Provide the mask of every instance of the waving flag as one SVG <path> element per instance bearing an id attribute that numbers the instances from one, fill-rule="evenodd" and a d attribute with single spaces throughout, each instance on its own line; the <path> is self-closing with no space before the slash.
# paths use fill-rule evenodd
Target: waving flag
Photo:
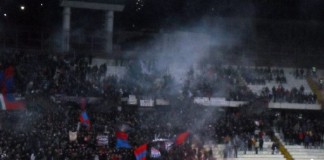
<path id="1" fill-rule="evenodd" d="M 148 148 L 147 145 L 148 144 L 144 144 L 138 147 L 138 148 L 134 150 L 134 155 L 135 153 L 136 160 L 146 160 L 147 148 Z"/>
<path id="2" fill-rule="evenodd" d="M 4 83 L 4 73 L 1 69 L 0 72 L 0 88 L 2 92 L 2 89 L 4 86 L 3 87 Z"/>
<path id="3" fill-rule="evenodd" d="M 160 158 L 161 156 L 161 155 L 160 151 L 153 147 L 151 149 L 151 157 L 154 158 Z"/>
<path id="4" fill-rule="evenodd" d="M 4 72 L 4 85 L 2 90 L 3 94 L 10 93 L 14 92 L 13 91 L 14 83 L 14 67 L 12 66 L 10 66 L 6 68 Z"/>
<path id="5" fill-rule="evenodd" d="M 81 124 L 85 125 L 87 128 L 88 129 L 90 129 L 91 125 L 89 118 L 86 112 L 87 111 L 83 111 L 80 116 L 80 120 Z"/>
<path id="6" fill-rule="evenodd" d="M 12 77 L 5 79 L 5 83 L 4 81 L 5 87 L 5 92 L 3 93 L 12 93 L 13 91 L 14 85 L 14 81 L 13 77 Z"/>
<path id="7" fill-rule="evenodd" d="M 5 94 L 7 95 L 0 94 L 0 110 L 21 110 L 26 108 L 26 105 L 24 101 L 22 100 L 16 99 L 14 95 L 12 94 Z"/>
<path id="8" fill-rule="evenodd" d="M 116 144 L 116 148 L 131 148 L 130 144 L 128 142 L 128 134 L 124 132 L 116 132 L 116 136 L 117 140 Z"/>
<path id="9" fill-rule="evenodd" d="M 184 143 L 187 139 L 190 133 L 187 131 L 188 132 L 184 132 L 178 135 L 175 141 L 176 146 L 177 145 L 180 145 Z"/>
<path id="10" fill-rule="evenodd" d="M 10 65 L 11 66 L 8 66 L 5 70 L 5 77 L 7 78 L 15 76 L 14 75 L 14 67 Z"/>

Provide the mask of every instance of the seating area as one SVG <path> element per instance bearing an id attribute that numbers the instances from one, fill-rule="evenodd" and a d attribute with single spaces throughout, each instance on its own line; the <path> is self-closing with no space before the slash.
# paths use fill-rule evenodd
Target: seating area
<path id="1" fill-rule="evenodd" d="M 275 134 L 276 136 L 284 147 L 294 160 L 320 160 L 324 159 L 324 153 L 323 144 L 320 135 L 322 134 L 320 131 L 320 127 L 318 124 L 313 123 L 313 130 L 312 128 L 310 132 L 312 136 L 310 136 L 307 134 L 304 135 L 301 131 L 300 134 L 289 134 L 286 130 L 290 128 L 284 125 L 281 129 L 274 129 L 276 130 Z M 306 120 L 303 124 L 301 120 L 300 126 L 301 125 L 308 126 L 305 124 L 307 121 L 308 125 L 314 121 Z M 292 115 L 289 115 L 290 118 L 288 118 L 287 122 L 292 122 L 297 121 L 292 118 Z M 295 128 L 297 127 L 291 123 L 289 124 L 296 127 Z M 316 120 L 317 123 L 321 123 L 321 122 Z M 310 126 L 307 127 L 310 128 Z M 305 138 L 308 137 L 310 138 Z"/>
<path id="2" fill-rule="evenodd" d="M 269 136 L 264 136 L 263 150 L 258 149 L 257 155 L 254 146 L 253 146 L 251 150 L 246 150 L 245 152 L 243 148 L 248 149 L 243 146 L 238 147 L 237 156 L 236 158 L 234 151 L 235 152 L 233 148 L 229 150 L 228 149 L 229 146 L 227 146 L 224 144 L 216 144 L 218 145 L 213 144 L 209 144 L 204 146 L 205 150 L 209 150 L 211 147 L 213 152 L 213 157 L 218 160 L 221 159 L 228 160 L 226 159 L 237 160 L 261 160 L 259 159 L 266 160 L 285 160 L 284 155 L 281 154 L 277 148 L 273 153 L 272 147 L 273 143 L 270 139 Z M 227 156 L 224 155 L 227 154 Z"/>
<path id="3" fill-rule="evenodd" d="M 154 112 L 143 113 L 139 110 L 135 112 L 127 106 L 119 107 L 115 110 L 116 104 L 120 104 L 120 97 L 125 95 L 126 92 L 138 95 L 159 95 L 163 93 L 171 93 L 171 79 L 168 75 L 162 76 L 165 83 L 157 85 L 153 81 L 157 77 L 139 72 L 133 72 L 129 71 L 128 79 L 111 76 L 103 78 L 110 69 L 105 65 L 99 63 L 89 68 L 89 60 L 84 57 L 77 58 L 70 60 L 64 57 L 49 56 L 45 61 L 53 63 L 53 65 L 48 65 L 41 63 L 30 66 L 30 70 L 52 70 L 56 72 L 50 73 L 38 74 L 28 78 L 30 71 L 22 72 L 25 84 L 32 79 L 37 79 L 33 82 L 40 82 L 33 85 L 29 88 L 26 86 L 17 90 L 30 94 L 33 89 L 38 89 L 43 93 L 55 94 L 60 93 L 64 93 L 68 95 L 79 92 L 89 96 L 98 95 L 108 100 L 101 103 L 112 112 L 105 113 L 101 113 L 104 107 L 98 108 L 89 107 L 88 111 L 91 121 L 95 122 L 94 130 L 99 130 L 90 136 L 94 136 L 100 133 L 104 125 L 106 124 L 111 134 L 118 130 L 113 124 L 115 119 L 121 119 L 121 121 L 130 122 L 134 121 L 134 131 L 130 132 L 130 141 L 133 146 L 137 146 L 146 142 L 155 133 L 163 135 L 168 138 L 195 125 L 199 126 L 198 134 L 205 139 L 212 139 L 218 143 L 223 143 L 227 145 L 213 145 L 207 149 L 212 148 L 214 158 L 221 159 L 254 160 L 276 160 L 285 159 L 283 155 L 279 152 L 271 141 L 267 137 L 269 132 L 263 131 L 271 126 L 269 122 L 273 116 L 258 113 L 250 114 L 246 111 L 234 110 L 227 110 L 225 115 L 217 110 L 207 108 L 203 110 L 194 105 L 181 105 L 186 103 L 189 98 L 196 96 L 208 96 L 210 100 L 216 100 L 216 102 L 224 102 L 225 98 L 219 100 L 210 96 L 224 96 L 228 93 L 233 101 L 249 101 L 254 99 L 256 95 L 249 90 L 246 86 L 241 85 L 241 76 L 237 68 L 225 68 L 217 67 L 203 70 L 203 72 L 194 78 L 194 73 L 188 72 L 188 82 L 184 88 L 188 88 L 192 96 L 188 94 L 187 98 L 177 100 L 179 107 L 170 108 L 169 114 L 165 114 L 165 110 L 158 110 Z M 60 128 L 65 128 L 65 130 L 76 130 L 69 126 L 75 126 L 80 111 L 77 107 L 70 110 L 71 114 L 65 114 L 64 106 L 53 104 L 46 104 L 55 111 L 47 110 L 49 111 L 44 113 L 35 109 L 37 114 L 47 117 L 54 112 L 56 117 L 63 115 L 62 119 L 70 119 L 62 125 L 56 124 L 54 130 L 43 131 L 40 127 L 44 125 L 49 128 L 53 128 L 50 118 L 39 124 L 32 124 L 28 127 L 35 128 L 38 134 L 44 132 L 50 134 L 63 134 Z M 303 89 L 299 88 L 298 92 L 306 92 L 310 90 L 306 80 L 301 78 L 295 79 L 293 70 L 284 69 L 275 72 L 285 78 L 285 83 L 279 83 L 272 80 L 267 83 L 254 85 L 263 87 L 270 84 L 283 85 L 288 88 L 297 85 L 304 86 Z M 291 149 L 288 145 L 287 149 L 300 158 L 324 159 L 323 155 L 320 150 L 315 150 L 309 151 L 300 147 Z M 6 121 L 0 121 L 6 125 L 4 133 L 2 137 L 8 137 L 11 133 L 8 126 L 16 126 L 11 124 L 11 118 L 6 118 Z M 19 69 L 28 69 L 27 64 L 34 62 L 34 58 L 41 58 L 34 56 L 33 58 L 27 57 L 22 64 L 16 63 Z M 80 145 L 76 144 L 72 149 L 77 149 L 75 153 L 67 153 L 61 157 L 74 157 L 73 155 L 83 156 Z M 14 136 L 5 141 L 4 143 L 16 145 L 16 141 L 10 141 L 20 136 L 18 132 L 13 134 Z M 48 83 L 55 84 L 47 88 L 40 84 L 42 77 L 47 77 Z M 17 150 L 13 152 L 7 148 L 5 153 L 11 159 L 15 159 Z M 47 155 L 53 148 L 46 147 L 46 153 L 33 153 L 40 157 L 52 155 Z M 175 155 L 182 157 L 188 156 L 182 152 L 170 152 L 171 157 Z M 173 127 L 168 131 L 169 125 L 161 126 L 170 122 L 170 117 L 177 117 L 172 122 Z M 77 80 L 87 80 L 88 82 L 84 84 L 79 81 L 72 81 L 76 78 L 69 76 L 73 74 L 77 74 Z M 87 153 L 86 157 L 92 157 L 97 150 L 93 149 Z M 79 63 L 85 67 L 74 68 L 71 62 Z M 46 137 L 40 137 L 37 141 L 53 140 Z M 131 149 L 124 157 L 130 157 L 134 156 Z M 107 147 L 107 152 L 115 152 L 114 147 Z M 198 156 L 197 152 L 193 152 L 189 151 L 192 157 Z M 29 156 L 30 152 L 24 151 L 24 157 Z M 84 128 L 79 133 L 84 134 L 88 131 Z M 111 146 L 113 146 L 116 138 L 112 137 Z M 78 86 L 79 84 L 83 84 L 85 92 Z M 183 150 L 191 149 L 188 143 Z M 254 149 L 259 147 L 264 149 L 261 152 Z M 149 126 L 153 127 L 141 128 L 142 124 Z M 217 93 L 220 89 L 224 89 L 224 93 Z M 198 155 L 202 157 L 206 155 L 210 156 L 209 151 L 208 154 Z M 45 106 L 40 106 L 40 110 L 44 110 Z M 292 121 L 297 122 L 301 121 L 299 118 Z M 202 122 L 200 121 L 201 117 L 206 117 Z M 137 77 L 136 81 L 132 81 L 133 77 Z M 31 113 L 33 113 L 33 106 L 31 106 Z M 64 146 L 63 149 L 68 148 L 70 146 Z M 54 65 L 58 62 L 61 66 Z M 107 121 L 104 117 L 111 118 Z M 59 143 L 54 145 L 59 148 Z M 311 103 L 299 103 L 309 105 Z M 26 139 L 31 138 L 27 134 Z M 20 114 L 22 115 L 29 116 L 29 114 Z M 48 69 L 43 69 L 45 65 Z M 157 118 L 161 114 L 162 118 Z M 4 116 L 8 113 L 3 112 Z M 92 144 L 97 143 L 93 140 Z M 297 105 L 292 102 L 291 105 Z M 63 140 L 64 136 L 59 138 Z M 313 124 L 317 124 L 315 120 Z M 145 138 L 141 137 L 145 134 Z"/>
<path id="4" fill-rule="evenodd" d="M 291 155 L 292 156 L 294 160 L 323 160 L 324 158 L 324 149 L 316 148 L 318 149 L 312 148 L 305 148 L 305 146 L 296 144 L 294 145 L 286 145 L 283 143 L 284 146 Z M 283 142 L 281 138 L 278 139 L 282 142 Z"/>
<path id="5" fill-rule="evenodd" d="M 226 147 L 224 144 L 212 145 L 205 145 L 205 148 L 212 148 L 213 153 L 213 157 L 218 160 L 272 160 L 287 160 L 284 156 L 280 151 L 276 149 L 273 154 L 271 147 L 273 143 L 267 138 L 265 138 L 264 147 L 263 151 L 258 151 L 257 155 L 254 149 L 253 149 L 249 151 L 244 151 L 240 149 L 238 150 L 237 154 L 237 158 L 234 158 L 234 153 L 230 153 L 233 155 L 228 158 L 224 158 L 225 150 L 226 152 Z M 324 149 L 321 147 L 314 148 L 314 147 L 307 148 L 306 149 L 304 145 L 293 144 L 295 145 L 285 143 L 282 138 L 283 136 L 281 133 L 275 132 L 275 135 L 283 145 L 289 153 L 292 156 L 293 160 L 323 160 L 324 158 Z"/>
<path id="6" fill-rule="evenodd" d="M 285 146 L 288 151 L 292 156 L 294 159 L 295 160 L 323 160 L 324 158 L 324 150 L 322 149 L 306 149 L 304 146 L 300 145 L 287 145 Z"/>
<path id="7" fill-rule="evenodd" d="M 296 109 L 303 108 L 318 109 L 321 107 L 317 103 L 317 94 L 313 93 L 308 83 L 306 78 L 306 74 L 301 74 L 298 69 L 290 68 L 281 68 L 279 74 L 286 80 L 281 82 L 281 81 L 269 79 L 265 79 L 263 82 L 265 83 L 248 83 L 248 80 L 247 83 L 248 88 L 254 93 L 266 99 L 271 103 L 276 103 L 271 105 L 275 108 L 278 108 L 278 104 L 280 105 L 279 108 L 292 108 L 288 103 L 297 104 L 311 104 L 314 106 L 308 106 L 296 107 Z M 272 69 L 268 69 L 270 73 L 266 75 L 272 74 Z"/>
<path id="8" fill-rule="evenodd" d="M 285 160 L 285 157 L 279 151 L 275 151 L 274 155 L 273 153 L 272 155 L 272 148 L 271 150 L 272 142 L 269 140 L 268 140 L 264 142 L 264 147 L 263 151 L 258 151 L 258 154 L 255 153 L 255 150 L 248 151 L 244 152 L 243 150 L 239 150 L 238 153 L 237 158 L 231 158 L 235 156 L 234 155 L 230 157 L 226 158 L 224 158 L 224 154 L 225 146 L 224 144 L 212 145 L 205 145 L 204 147 L 207 149 L 212 148 L 214 158 L 218 160 L 228 160 L 226 159 L 235 160 Z"/>
<path id="9" fill-rule="evenodd" d="M 279 86 L 279 84 L 284 88 L 288 90 L 292 90 L 293 88 L 297 88 L 299 89 L 302 85 L 304 88 L 304 92 L 307 93 L 311 93 L 311 90 L 305 78 L 296 78 L 295 73 L 295 69 L 293 68 L 284 68 L 282 69 L 283 73 L 281 74 L 283 74 L 286 80 L 286 83 L 280 83 L 277 81 L 265 81 L 265 83 L 260 83 L 256 84 L 252 83 L 247 83 L 248 87 L 255 93 L 259 93 L 260 94 L 262 90 L 266 87 L 270 89 L 274 87 L 275 85 L 275 87 Z"/>

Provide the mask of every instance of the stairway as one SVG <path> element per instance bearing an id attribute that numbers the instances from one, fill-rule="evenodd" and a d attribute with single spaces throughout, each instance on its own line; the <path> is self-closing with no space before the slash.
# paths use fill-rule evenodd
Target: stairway
<path id="1" fill-rule="evenodd" d="M 300 145 L 285 145 L 286 148 L 290 153 L 294 159 L 295 160 L 323 160 L 324 158 L 324 150 L 322 149 L 306 149 L 304 146 Z"/>
<path id="2" fill-rule="evenodd" d="M 324 149 L 317 149 L 311 148 L 313 149 L 307 149 L 302 145 L 285 145 L 282 138 L 281 134 L 277 133 L 275 133 L 277 137 L 290 154 L 294 160 L 324 160 Z"/>
<path id="3" fill-rule="evenodd" d="M 271 148 L 272 142 L 268 141 L 266 142 L 264 142 L 264 147 L 263 151 L 259 151 L 258 154 L 255 154 L 255 151 L 247 151 L 245 154 L 244 151 L 239 150 L 238 153 L 238 158 L 224 158 L 223 151 L 225 147 L 225 145 L 224 144 L 212 145 L 207 145 L 203 146 L 207 149 L 209 149 L 211 146 L 213 153 L 213 157 L 218 160 L 286 160 L 282 154 L 278 153 L 272 154 L 272 152 Z"/>

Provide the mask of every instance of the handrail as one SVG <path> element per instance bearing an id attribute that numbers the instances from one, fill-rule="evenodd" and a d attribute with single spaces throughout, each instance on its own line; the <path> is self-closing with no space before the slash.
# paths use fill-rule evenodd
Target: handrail
<path id="1" fill-rule="evenodd" d="M 272 140 L 278 144 L 279 144 L 279 150 L 284 156 L 287 160 L 293 160 L 293 158 L 291 154 L 289 152 L 279 140 L 275 135 L 274 137 L 273 135 Z"/>

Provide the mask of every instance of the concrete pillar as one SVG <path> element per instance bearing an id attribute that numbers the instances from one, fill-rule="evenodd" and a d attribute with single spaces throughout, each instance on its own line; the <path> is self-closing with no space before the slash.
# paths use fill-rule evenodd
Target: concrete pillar
<path id="1" fill-rule="evenodd" d="M 109 11 L 111 10 L 107 11 L 106 12 L 106 19 L 105 23 L 106 22 L 105 26 L 106 34 L 107 38 L 106 36 L 106 44 L 105 48 L 107 53 L 112 53 L 113 49 L 113 31 L 114 15 L 114 11 Z"/>
<path id="2" fill-rule="evenodd" d="M 69 52 L 70 48 L 70 26 L 71 12 L 71 8 L 69 7 L 64 7 L 63 12 L 63 37 L 62 46 L 63 52 Z"/>

